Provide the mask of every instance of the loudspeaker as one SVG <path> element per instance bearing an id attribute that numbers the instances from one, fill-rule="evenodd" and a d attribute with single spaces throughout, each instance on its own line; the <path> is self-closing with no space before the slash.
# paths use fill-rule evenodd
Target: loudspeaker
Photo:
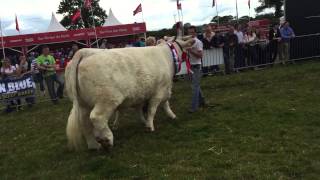
<path id="1" fill-rule="evenodd" d="M 297 36 L 298 35 L 302 35 L 320 33 L 320 1 L 318 0 L 285 0 L 286 19 L 294 30 Z"/>

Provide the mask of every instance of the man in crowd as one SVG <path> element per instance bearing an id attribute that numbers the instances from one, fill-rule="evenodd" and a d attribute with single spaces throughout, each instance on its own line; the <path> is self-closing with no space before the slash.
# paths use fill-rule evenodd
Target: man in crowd
<path id="1" fill-rule="evenodd" d="M 241 30 L 241 25 L 237 24 L 236 23 L 234 33 L 237 37 L 238 41 L 238 43 L 235 49 L 235 65 L 234 63 L 235 68 L 240 68 L 245 66 L 245 62 L 244 47 L 244 35 L 242 31 Z"/>
<path id="2" fill-rule="evenodd" d="M 57 104 L 58 102 L 58 97 L 61 98 L 63 98 L 63 92 L 64 84 L 58 79 L 55 68 L 56 68 L 56 66 L 55 59 L 50 54 L 49 47 L 45 45 L 45 46 L 42 47 L 42 55 L 40 55 L 37 59 L 38 68 L 42 71 L 44 78 L 46 82 L 49 94 L 51 99 L 54 104 Z M 55 86 L 55 82 L 58 83 L 58 88 L 56 93 Z"/>
<path id="3" fill-rule="evenodd" d="M 133 47 L 145 47 L 145 39 L 143 37 L 139 37 L 137 36 L 134 43 L 133 42 Z"/>
<path id="4" fill-rule="evenodd" d="M 221 36 L 216 32 L 215 31 L 217 27 L 216 25 L 204 25 L 204 33 L 198 36 L 199 40 L 201 40 L 203 44 L 203 49 L 205 50 L 209 50 L 215 48 L 222 48 L 224 44 L 223 43 L 222 36 Z M 213 65 L 209 67 L 203 67 L 203 73 L 209 73 L 210 70 L 215 71 L 219 71 L 219 66 L 217 65 Z M 219 59 L 213 59 L 213 62 L 210 62 L 210 64 L 217 64 L 217 60 Z"/>
<path id="5" fill-rule="evenodd" d="M 285 22 L 280 30 L 281 36 L 281 40 L 280 44 L 281 48 L 280 47 L 281 51 L 279 53 L 279 58 L 282 63 L 282 64 L 286 64 L 284 63 L 289 60 L 290 50 L 290 40 L 295 37 L 295 34 L 293 30 L 289 25 L 289 22 Z"/>
<path id="6" fill-rule="evenodd" d="M 73 44 L 72 47 L 71 51 L 69 53 L 68 58 L 71 59 L 72 59 L 72 58 L 74 55 L 79 49 L 78 45 L 77 44 Z"/>
<path id="7" fill-rule="evenodd" d="M 101 45 L 100 44 L 100 49 L 106 49 L 107 47 L 107 39 L 103 39 Z"/>
<path id="8" fill-rule="evenodd" d="M 279 30 L 279 25 L 274 25 L 270 27 L 269 36 L 270 46 L 271 58 L 270 56 L 271 60 L 271 63 L 274 63 L 277 57 L 278 53 L 278 44 L 281 38 L 280 29 Z"/>
<path id="9" fill-rule="evenodd" d="M 45 91 L 43 76 L 39 69 L 39 67 L 37 63 L 36 55 L 33 51 L 32 53 L 31 51 L 30 56 L 29 58 L 31 62 L 31 71 L 33 75 L 33 78 L 36 83 L 39 83 L 40 90 L 42 95 L 45 96 Z"/>
<path id="10" fill-rule="evenodd" d="M 237 35 L 234 34 L 234 27 L 232 26 L 228 26 L 229 29 L 227 33 L 225 34 L 224 39 L 224 46 L 223 51 L 224 55 L 225 71 L 226 74 L 230 74 L 232 72 L 232 68 L 234 63 L 235 51 L 235 47 L 237 47 L 238 43 L 238 39 Z"/>
<path id="11" fill-rule="evenodd" d="M 198 39 L 202 41 L 203 45 L 203 49 L 205 50 L 209 50 L 213 48 L 214 48 L 214 41 L 213 36 L 214 38 L 215 34 L 212 30 L 212 27 L 209 25 L 205 24 L 203 27 L 204 33 L 199 35 L 198 38 Z M 209 73 L 209 70 L 214 68 L 213 67 L 213 66 L 209 67 L 203 67 L 202 71 L 203 71 L 204 75 L 205 74 Z"/>
<path id="12" fill-rule="evenodd" d="M 196 27 L 191 25 L 188 29 L 188 34 L 192 36 L 194 38 L 195 42 L 193 46 L 189 49 L 188 50 L 188 54 L 190 58 L 191 68 L 193 72 L 192 77 L 192 100 L 191 109 L 188 111 L 191 113 L 195 112 L 199 109 L 198 108 L 205 105 L 205 100 L 200 86 L 201 76 L 201 61 L 203 54 L 203 44 L 197 37 Z"/>

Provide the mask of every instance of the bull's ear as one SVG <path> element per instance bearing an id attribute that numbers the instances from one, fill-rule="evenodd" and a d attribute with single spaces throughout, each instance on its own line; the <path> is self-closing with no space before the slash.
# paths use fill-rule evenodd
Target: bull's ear
<path id="1" fill-rule="evenodd" d="M 172 42 L 176 39 L 174 35 L 173 37 L 165 37 L 165 40 L 168 42 Z"/>
<path id="2" fill-rule="evenodd" d="M 191 37 L 193 36 L 186 36 L 182 37 L 183 42 L 184 41 L 187 41 L 193 38 Z"/>
<path id="3" fill-rule="evenodd" d="M 175 39 L 182 39 L 183 35 L 183 23 L 182 22 L 178 22 L 176 23 L 177 33 L 177 38 Z"/>

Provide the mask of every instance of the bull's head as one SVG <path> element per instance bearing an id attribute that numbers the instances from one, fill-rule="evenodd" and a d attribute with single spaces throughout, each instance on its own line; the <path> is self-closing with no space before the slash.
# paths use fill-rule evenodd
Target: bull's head
<path id="1" fill-rule="evenodd" d="M 183 36 L 185 37 L 179 36 L 177 36 L 172 37 L 165 37 L 163 42 L 168 42 L 173 44 L 177 44 L 175 45 L 180 47 L 178 48 L 177 49 L 185 51 L 187 49 L 192 47 L 195 42 L 195 40 L 191 37 L 193 36 Z"/>

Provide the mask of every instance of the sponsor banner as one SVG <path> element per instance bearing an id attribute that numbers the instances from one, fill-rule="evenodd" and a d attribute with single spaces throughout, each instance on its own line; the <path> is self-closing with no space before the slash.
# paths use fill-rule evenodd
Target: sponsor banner
<path id="1" fill-rule="evenodd" d="M 248 24 L 249 26 L 254 27 L 269 27 L 271 23 L 270 20 L 266 19 L 262 19 L 264 20 L 260 20 L 250 21 Z"/>
<path id="2" fill-rule="evenodd" d="M 11 100 L 20 98 L 31 97 L 35 95 L 35 90 L 36 88 L 35 83 L 33 79 L 31 74 L 20 77 L 22 78 L 10 79 L 0 80 L 0 101 Z"/>
<path id="3" fill-rule="evenodd" d="M 20 47 L 43 44 L 58 43 L 74 41 L 93 39 L 95 38 L 95 32 L 93 28 L 88 28 L 86 29 L 72 30 L 66 31 L 54 32 L 44 33 L 32 34 L 13 36 L 8 36 L 4 37 L 4 47 Z M 96 28 L 98 38 L 103 38 L 121 36 L 131 35 L 138 34 L 146 32 L 146 23 L 136 23 L 134 24 L 130 24 L 113 26 L 101 27 Z"/>

